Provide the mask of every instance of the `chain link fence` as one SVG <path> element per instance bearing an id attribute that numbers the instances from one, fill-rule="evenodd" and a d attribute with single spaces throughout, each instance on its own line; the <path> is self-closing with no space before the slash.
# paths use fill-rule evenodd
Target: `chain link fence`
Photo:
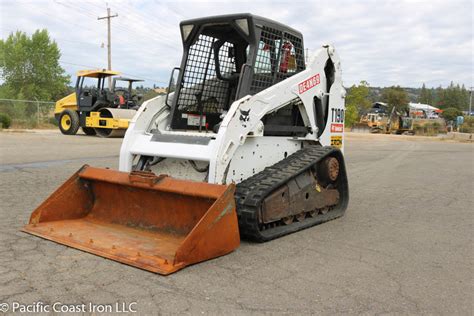
<path id="1" fill-rule="evenodd" d="M 0 116 L 9 118 L 11 122 L 10 128 L 53 128 L 58 125 L 54 116 L 54 112 L 55 102 L 49 101 L 24 100 L 4 99 L 0 99 Z M 3 126 L 3 128 L 8 128 L 7 126 Z"/>

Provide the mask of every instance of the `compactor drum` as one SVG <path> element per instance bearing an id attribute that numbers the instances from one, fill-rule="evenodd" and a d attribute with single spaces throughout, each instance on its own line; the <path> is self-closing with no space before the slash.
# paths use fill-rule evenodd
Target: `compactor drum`
<path id="1" fill-rule="evenodd" d="M 345 91 L 342 85 L 340 60 L 333 47 L 327 44 L 317 51 L 309 62 L 305 62 L 302 33 L 277 22 L 249 14 L 234 14 L 183 21 L 180 25 L 184 51 L 181 66 L 174 69 L 170 81 L 169 94 L 146 101 L 131 120 L 121 147 L 119 171 L 107 170 L 85 167 L 69 180 L 34 212 L 24 231 L 102 256 L 162 274 L 168 274 L 190 264 L 225 254 L 238 247 L 240 237 L 263 242 L 342 216 L 348 204 L 348 182 L 343 155 L 344 143 L 344 105 Z"/>

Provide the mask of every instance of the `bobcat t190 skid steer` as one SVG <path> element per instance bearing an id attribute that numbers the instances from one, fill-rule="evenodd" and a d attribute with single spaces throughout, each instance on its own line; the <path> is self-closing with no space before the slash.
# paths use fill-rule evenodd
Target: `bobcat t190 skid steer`
<path id="1" fill-rule="evenodd" d="M 121 147 L 119 171 L 99 169 L 85 166 L 36 209 L 24 231 L 115 260 L 162 274 L 169 274 L 187 265 L 226 254 L 238 247 L 241 236 L 259 242 L 266 241 L 342 216 L 348 204 L 348 185 L 343 155 L 344 103 L 345 91 L 342 86 L 340 60 L 333 47 L 327 45 L 319 49 L 312 60 L 306 65 L 302 35 L 298 31 L 276 22 L 249 14 L 235 14 L 187 20 L 180 23 L 184 49 L 181 67 L 174 69 L 170 81 L 170 94 L 145 102 L 131 121 Z"/>

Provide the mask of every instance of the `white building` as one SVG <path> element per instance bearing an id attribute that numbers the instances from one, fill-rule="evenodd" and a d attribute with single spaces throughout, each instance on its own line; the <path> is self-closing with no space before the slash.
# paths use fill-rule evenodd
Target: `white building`
<path id="1" fill-rule="evenodd" d="M 410 114 L 414 116 L 425 116 L 428 118 L 439 118 L 439 114 L 442 113 L 442 109 L 441 111 L 440 109 L 427 104 L 415 103 L 411 103 L 410 101 L 409 106 Z"/>

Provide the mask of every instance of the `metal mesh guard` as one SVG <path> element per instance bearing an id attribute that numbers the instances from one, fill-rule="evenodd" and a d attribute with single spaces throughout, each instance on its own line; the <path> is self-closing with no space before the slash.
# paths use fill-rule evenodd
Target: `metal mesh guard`
<path id="1" fill-rule="evenodd" d="M 251 86 L 251 90 L 252 94 L 257 93 L 283 80 L 300 71 L 304 70 L 304 57 L 301 39 L 290 34 L 281 32 L 282 31 L 264 26 L 260 38 L 254 70 L 254 77 Z M 282 55 L 285 45 L 291 48 L 291 56 L 287 62 L 286 67 L 282 67 L 283 60 Z"/>
<path id="2" fill-rule="evenodd" d="M 222 113 L 228 105 L 226 104 L 229 87 L 229 83 L 216 78 L 216 68 L 213 49 L 213 43 L 218 39 L 206 35 L 200 34 L 198 40 L 189 48 L 188 59 L 184 73 L 182 86 L 177 103 L 178 110 L 182 112 L 200 112 L 198 107 L 197 94 L 202 94 L 201 98 L 203 106 L 203 113 Z M 219 50 L 219 58 L 220 70 L 222 75 L 229 74 L 236 71 L 234 61 L 226 54 L 229 48 L 233 47 L 233 43 L 225 42 Z"/>

